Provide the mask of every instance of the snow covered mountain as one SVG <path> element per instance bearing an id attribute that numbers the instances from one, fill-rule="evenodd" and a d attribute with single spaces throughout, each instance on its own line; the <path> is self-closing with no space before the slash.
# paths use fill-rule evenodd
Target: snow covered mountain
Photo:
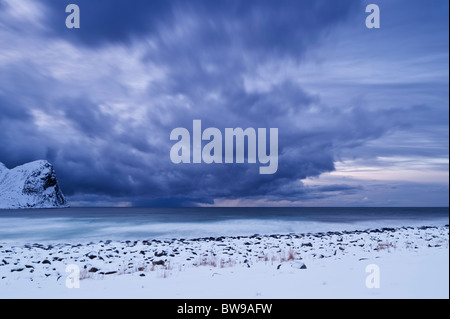
<path id="1" fill-rule="evenodd" d="M 68 207 L 68 204 L 63 195 L 59 187 L 53 167 L 48 161 L 42 160 L 21 165 L 11 169 L 6 168 L 4 164 L 0 162 L 0 209 L 38 208 L 51 208 Z"/>

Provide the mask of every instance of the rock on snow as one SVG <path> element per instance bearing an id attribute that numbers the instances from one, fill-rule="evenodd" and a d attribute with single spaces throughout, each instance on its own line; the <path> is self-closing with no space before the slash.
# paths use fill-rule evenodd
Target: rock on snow
<path id="1" fill-rule="evenodd" d="M 22 165 L 11 169 L 6 168 L 4 164 L 0 163 L 0 209 L 40 208 L 51 208 L 68 207 L 68 204 L 63 195 L 59 187 L 53 166 L 47 161 L 41 160 Z"/>

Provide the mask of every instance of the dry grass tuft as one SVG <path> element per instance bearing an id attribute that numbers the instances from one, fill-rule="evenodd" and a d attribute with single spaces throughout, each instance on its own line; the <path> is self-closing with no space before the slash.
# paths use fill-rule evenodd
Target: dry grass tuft
<path id="1" fill-rule="evenodd" d="M 376 248 L 374 248 L 374 250 L 379 251 L 386 250 L 390 250 L 392 248 L 396 249 L 396 245 L 394 243 L 390 242 L 383 242 L 378 244 Z"/>
<path id="2" fill-rule="evenodd" d="M 282 254 L 280 258 L 280 262 L 285 262 L 295 260 L 297 254 L 295 250 L 291 248 L 287 253 Z"/>

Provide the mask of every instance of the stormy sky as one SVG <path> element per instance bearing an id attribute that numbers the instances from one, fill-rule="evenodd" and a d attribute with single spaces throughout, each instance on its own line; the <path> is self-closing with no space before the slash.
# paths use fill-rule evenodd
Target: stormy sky
<path id="1" fill-rule="evenodd" d="M 358 1 L 354 0 L 132 0 L 0 0 L 0 161 L 10 168 L 33 160 L 46 159 L 54 165 L 62 190 L 73 206 L 449 206 L 449 4 L 447 0 Z M 272 175 L 260 175 L 256 164 L 173 164 L 170 159 L 170 132 L 178 126 L 192 131 L 192 120 L 201 120 L 203 128 L 279 128 L 278 172 Z M 365 6 L 375 2 L 381 10 L 381 29 L 367 29 Z M 79 5 L 81 13 L 81 29 L 67 29 L 65 7 L 71 3 Z"/>

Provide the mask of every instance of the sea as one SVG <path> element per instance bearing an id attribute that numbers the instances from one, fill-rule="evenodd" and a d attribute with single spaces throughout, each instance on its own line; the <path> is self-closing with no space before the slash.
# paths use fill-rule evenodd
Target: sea
<path id="1" fill-rule="evenodd" d="M 190 239 L 207 237 L 264 235 L 298 233 L 311 233 L 350 230 L 361 230 L 388 227 L 419 226 L 443 226 L 449 224 L 449 208 L 443 208 L 334 208 L 303 207 L 293 208 L 203 208 L 75 208 L 19 210 L 0 210 L 0 242 L 30 243 L 34 242 L 81 243 L 111 240 L 178 239 Z"/>

